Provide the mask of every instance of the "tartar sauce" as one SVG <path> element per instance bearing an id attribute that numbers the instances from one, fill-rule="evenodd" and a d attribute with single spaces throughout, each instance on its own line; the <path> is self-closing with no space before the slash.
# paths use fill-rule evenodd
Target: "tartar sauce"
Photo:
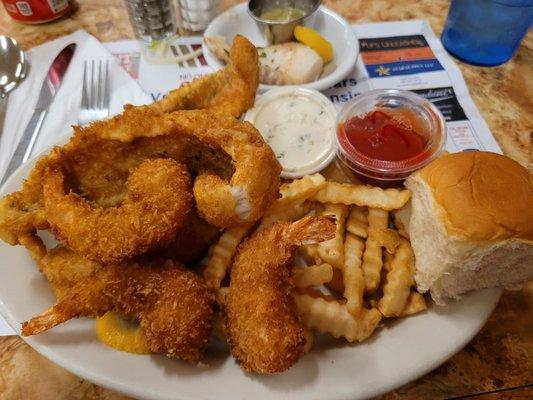
<path id="1" fill-rule="evenodd" d="M 334 143 L 336 110 L 328 99 L 318 92 L 309 89 L 293 88 L 272 89 L 257 100 L 256 106 L 246 117 L 259 131 L 265 140 L 271 147 L 283 168 L 282 176 L 293 178 L 316 172 L 324 168 L 330 162 L 334 155 L 335 147 Z"/>

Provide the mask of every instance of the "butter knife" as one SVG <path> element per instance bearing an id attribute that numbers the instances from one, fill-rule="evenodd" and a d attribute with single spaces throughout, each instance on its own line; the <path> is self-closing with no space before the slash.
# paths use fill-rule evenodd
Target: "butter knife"
<path id="1" fill-rule="evenodd" d="M 50 105 L 61 84 L 72 59 L 76 48 L 76 44 L 72 43 L 67 46 L 56 56 L 49 69 L 46 77 L 42 85 L 36 106 L 17 147 L 9 163 L 3 178 L 2 183 L 22 164 L 26 163 L 30 159 L 36 141 Z"/>

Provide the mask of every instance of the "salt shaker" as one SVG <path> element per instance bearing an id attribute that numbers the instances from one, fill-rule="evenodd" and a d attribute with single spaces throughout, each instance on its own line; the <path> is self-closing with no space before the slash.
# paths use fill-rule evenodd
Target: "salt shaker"
<path id="1" fill-rule="evenodd" d="M 138 38 L 148 43 L 155 41 L 163 40 L 171 37 L 176 33 L 177 27 L 177 23 L 172 0 L 125 0 L 131 22 L 136 34 Z"/>
<path id="2" fill-rule="evenodd" d="M 177 4 L 180 18 L 180 28 L 189 33 L 199 33 L 205 30 L 213 18 L 219 13 L 220 7 L 220 0 L 177 0 Z"/>

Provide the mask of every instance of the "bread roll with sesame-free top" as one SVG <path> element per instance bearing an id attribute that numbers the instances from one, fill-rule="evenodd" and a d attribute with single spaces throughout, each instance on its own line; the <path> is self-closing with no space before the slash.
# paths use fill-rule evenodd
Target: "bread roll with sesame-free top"
<path id="1" fill-rule="evenodd" d="M 486 152 L 463 152 L 443 155 L 407 179 L 405 185 L 412 193 L 411 212 L 398 215 L 410 238 L 416 258 L 416 283 L 420 291 L 429 291 L 437 304 L 445 304 L 448 300 L 460 298 L 463 293 L 477 289 L 496 287 L 511 287 L 533 278 L 533 179 L 526 169 L 511 159 L 502 155 Z"/>

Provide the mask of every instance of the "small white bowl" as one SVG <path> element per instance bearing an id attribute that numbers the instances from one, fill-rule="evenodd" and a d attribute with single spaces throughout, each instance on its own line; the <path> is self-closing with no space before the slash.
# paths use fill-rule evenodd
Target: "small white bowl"
<path id="1" fill-rule="evenodd" d="M 354 67 L 359 53 L 359 43 L 349 23 L 336 13 L 321 5 L 315 14 L 314 23 L 311 27 L 332 43 L 334 54 L 333 60 L 325 66 L 326 74 L 316 81 L 297 86 L 321 91 L 327 89 L 346 77 Z M 247 12 L 247 3 L 242 3 L 226 11 L 213 20 L 205 31 L 204 36 L 225 36 L 230 44 L 234 36 L 240 34 L 248 38 L 255 46 L 262 47 L 266 45 L 266 40 L 263 33 L 257 24 Z M 223 68 L 224 64 L 216 58 L 214 54 L 210 51 L 204 42 L 202 46 L 204 56 L 209 66 L 217 70 Z M 274 88 L 287 86 L 260 84 L 258 91 L 262 92 Z"/>
<path id="2" fill-rule="evenodd" d="M 254 125 L 258 118 L 268 105 L 278 99 L 286 99 L 290 96 L 289 103 L 295 101 L 295 98 L 300 99 L 304 98 L 313 103 L 321 109 L 331 121 L 330 127 L 320 132 L 320 136 L 328 143 L 316 153 L 312 159 L 306 159 L 305 164 L 300 166 L 296 169 L 284 168 L 280 176 L 287 179 L 296 179 L 301 177 L 319 172 L 328 166 L 336 155 L 337 146 L 335 141 L 337 110 L 328 98 L 318 91 L 310 89 L 292 86 L 274 88 L 259 96 L 256 100 L 254 107 L 247 112 L 244 119 Z M 267 132 L 261 132 L 260 127 L 256 127 L 267 141 Z M 276 130 L 283 132 L 283 125 Z M 280 161 L 283 167 L 283 161 Z"/>

